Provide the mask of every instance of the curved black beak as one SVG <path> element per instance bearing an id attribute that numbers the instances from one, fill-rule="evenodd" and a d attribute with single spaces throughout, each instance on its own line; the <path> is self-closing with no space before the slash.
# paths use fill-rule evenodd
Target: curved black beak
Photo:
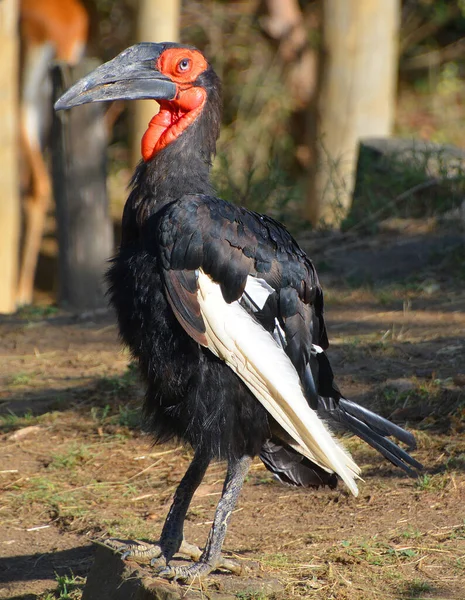
<path id="1" fill-rule="evenodd" d="M 55 104 L 55 110 L 69 109 L 82 104 L 93 102 L 140 99 L 171 100 L 175 98 L 177 93 L 176 85 L 167 77 L 159 72 L 156 66 L 159 55 L 171 44 L 140 43 L 125 50 L 109 62 L 105 63 L 83 78 L 70 88 Z"/>

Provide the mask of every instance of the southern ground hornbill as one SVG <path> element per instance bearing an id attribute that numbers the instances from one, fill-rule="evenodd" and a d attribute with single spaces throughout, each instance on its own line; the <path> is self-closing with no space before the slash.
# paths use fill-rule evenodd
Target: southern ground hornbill
<path id="1" fill-rule="evenodd" d="M 220 127 L 220 81 L 203 55 L 194 48 L 172 43 L 143 43 L 129 48 L 73 86 L 56 104 L 56 109 L 66 109 L 85 103 L 106 100 L 152 98 L 160 103 L 160 111 L 151 121 L 142 141 L 142 160 L 133 177 L 131 193 L 124 209 L 122 243 L 108 274 L 110 300 L 117 313 L 121 336 L 137 359 L 147 386 L 144 414 L 157 441 L 177 437 L 193 446 L 195 456 L 176 492 L 158 544 L 150 545 L 129 544 L 124 555 L 150 557 L 162 576 L 187 580 L 227 564 L 220 555 L 230 516 L 253 457 L 258 455 L 270 471 L 285 484 L 308 487 L 336 486 L 338 475 L 355 495 L 360 469 L 329 431 L 325 422 L 357 434 L 392 462 L 409 473 L 422 466 L 386 436 L 393 436 L 411 448 L 415 446 L 413 435 L 342 396 L 333 381 L 332 371 L 325 350 L 328 344 L 323 312 L 323 296 L 314 266 L 282 225 L 266 216 L 230 204 L 216 197 L 208 177 Z M 183 542 L 183 525 L 188 506 L 211 460 L 227 460 L 227 475 L 204 552 Z M 188 567 L 169 565 L 173 555 L 181 549 L 199 560 Z"/>

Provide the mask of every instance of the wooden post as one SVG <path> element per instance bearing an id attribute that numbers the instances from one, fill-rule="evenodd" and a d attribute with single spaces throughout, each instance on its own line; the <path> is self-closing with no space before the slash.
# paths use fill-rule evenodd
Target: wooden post
<path id="1" fill-rule="evenodd" d="M 92 103 L 54 114 L 52 130 L 52 170 L 54 195 L 56 203 L 57 231 L 59 250 L 59 303 L 65 307 L 80 311 L 106 306 L 104 278 L 107 262 L 113 251 L 113 231 L 109 214 L 106 187 L 106 159 L 107 135 L 104 119 L 104 106 L 100 103 Z M 54 101 L 75 81 L 97 66 L 95 61 L 85 60 L 78 67 L 57 66 L 52 71 Z"/>
<path id="2" fill-rule="evenodd" d="M 137 42 L 179 42 L 180 22 L 180 0 L 139 0 L 137 28 Z M 158 105 L 152 100 L 138 100 L 131 103 L 130 109 L 133 113 L 133 127 L 131 145 L 132 158 L 130 159 L 134 168 L 141 159 L 141 139 L 146 130 L 151 119 L 158 111 Z"/>
<path id="3" fill-rule="evenodd" d="M 20 213 L 19 179 L 18 174 L 18 152 L 19 140 L 17 127 L 18 121 L 18 7 L 17 0 L 0 0 L 0 54 L 1 58 L 0 83 L 0 186 L 1 193 L 0 204 L 0 313 L 10 313 L 15 311 L 19 255 Z"/>
<path id="4" fill-rule="evenodd" d="M 400 11 L 400 0 L 323 0 L 323 16 L 321 77 L 317 107 L 316 127 L 311 134 L 310 147 L 316 155 L 315 163 L 311 173 L 307 206 L 307 217 L 315 224 L 321 220 L 330 225 L 339 225 L 349 210 L 353 188 L 358 144 L 361 138 L 385 136 L 391 133 L 395 103 L 395 92 L 397 76 L 397 42 Z"/>

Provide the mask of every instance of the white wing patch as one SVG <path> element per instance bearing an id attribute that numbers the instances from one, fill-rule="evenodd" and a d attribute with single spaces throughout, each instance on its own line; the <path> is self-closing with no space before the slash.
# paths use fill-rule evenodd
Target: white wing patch
<path id="1" fill-rule="evenodd" d="M 257 306 L 259 310 L 263 309 L 268 297 L 276 291 L 264 280 L 256 277 L 248 276 L 244 292 L 249 296 L 253 303 Z"/>
<path id="2" fill-rule="evenodd" d="M 256 312 L 262 310 L 269 296 L 276 291 L 264 280 L 256 277 L 248 276 L 243 296 L 239 300 L 239 302 L 249 308 L 252 312 Z M 285 348 L 287 344 L 285 333 L 280 324 L 277 318 L 275 318 L 275 327 L 272 336 L 275 341 L 281 348 Z"/>
<path id="3" fill-rule="evenodd" d="M 314 344 L 312 344 L 311 351 L 312 354 L 316 355 L 324 352 L 322 347 L 318 345 Z"/>
<path id="4" fill-rule="evenodd" d="M 285 333 L 280 324 L 277 318 L 275 318 L 275 326 L 274 330 L 272 334 L 273 338 L 280 347 L 284 349 L 287 346 L 287 342 Z"/>
<path id="5" fill-rule="evenodd" d="M 303 394 L 298 375 L 289 358 L 268 332 L 244 310 L 237 301 L 230 304 L 225 302 L 219 285 L 201 270 L 198 272 L 198 299 L 202 316 L 205 322 L 208 347 L 214 354 L 224 360 L 242 380 L 277 422 L 282 426 L 301 448 L 302 453 L 311 460 L 327 470 L 336 472 L 343 480 L 355 496 L 359 493 L 354 479 L 359 476 L 360 470 L 350 456 L 332 436 L 315 412 L 309 406 Z M 269 294 L 275 290 L 266 290 L 261 281 L 249 276 L 247 283 L 246 290 L 256 305 L 263 299 L 263 306 Z M 259 287 L 266 291 L 266 298 L 264 291 L 256 294 Z"/>

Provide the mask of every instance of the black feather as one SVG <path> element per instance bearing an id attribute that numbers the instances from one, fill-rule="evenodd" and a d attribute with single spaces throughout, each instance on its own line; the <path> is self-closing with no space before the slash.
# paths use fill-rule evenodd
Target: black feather
<path id="1" fill-rule="evenodd" d="M 124 210 L 122 244 L 109 272 L 110 299 L 117 312 L 121 335 L 139 362 L 147 385 L 145 408 L 148 425 L 157 439 L 180 438 L 211 457 L 226 459 L 263 453 L 264 462 L 282 479 L 298 485 L 334 485 L 334 476 L 322 471 L 275 436 L 272 449 L 270 440 L 276 424 L 249 390 L 227 365 L 205 347 L 205 328 L 197 300 L 197 269 L 201 269 L 220 285 L 225 301 L 232 302 L 242 298 L 248 276 L 259 276 L 276 291 L 260 310 L 246 295 L 241 303 L 276 340 L 293 362 L 310 405 L 358 434 L 403 468 L 418 464 L 383 441 L 385 435 L 394 435 L 413 448 L 413 440 L 410 434 L 342 398 L 335 385 L 329 362 L 324 354 L 312 355 L 312 344 L 328 347 L 323 308 L 323 295 L 314 266 L 283 225 L 272 219 L 216 198 L 209 180 L 209 172 L 219 131 L 221 103 L 219 81 L 210 66 L 194 84 L 207 90 L 207 101 L 199 117 L 172 142 L 146 163 L 140 163 L 132 180 L 132 189 Z"/>
<path id="2" fill-rule="evenodd" d="M 416 449 L 416 441 L 412 433 L 405 430 L 394 423 L 347 399 L 341 398 L 339 401 L 339 407 L 347 413 L 356 417 L 372 427 L 376 431 L 382 435 L 391 435 L 395 437 L 400 441 L 406 444 L 410 451 Z"/>
<path id="3" fill-rule="evenodd" d="M 378 451 L 395 465 L 402 468 L 412 476 L 416 476 L 416 471 L 410 469 L 408 465 L 412 466 L 416 469 L 422 469 L 422 465 L 407 453 L 390 440 L 379 434 L 360 420 L 347 413 L 343 416 L 342 420 L 352 432 L 357 434 L 361 438 Z"/>
<path id="4" fill-rule="evenodd" d="M 409 450 L 414 449 L 416 445 L 413 435 L 395 424 L 350 400 L 343 398 L 334 383 L 332 370 L 328 358 L 324 352 L 318 352 L 311 356 L 312 369 L 307 369 L 304 378 L 304 390 L 310 392 L 309 402 L 317 411 L 319 415 L 329 423 L 357 435 L 378 451 L 395 465 L 401 468 L 414 477 L 415 473 L 408 465 L 418 469 L 422 469 L 422 465 L 401 448 L 385 436 L 392 436 L 407 445 Z M 318 394 L 316 404 L 314 394 L 315 384 L 314 377 L 318 383 Z"/>
<path id="5" fill-rule="evenodd" d="M 282 443 L 277 443 L 276 439 L 266 441 L 260 452 L 260 458 L 268 470 L 272 472 L 281 482 L 292 486 L 317 488 L 327 486 L 333 489 L 337 487 L 337 476 L 333 473 L 328 472 L 312 462 L 289 446 Z"/>

